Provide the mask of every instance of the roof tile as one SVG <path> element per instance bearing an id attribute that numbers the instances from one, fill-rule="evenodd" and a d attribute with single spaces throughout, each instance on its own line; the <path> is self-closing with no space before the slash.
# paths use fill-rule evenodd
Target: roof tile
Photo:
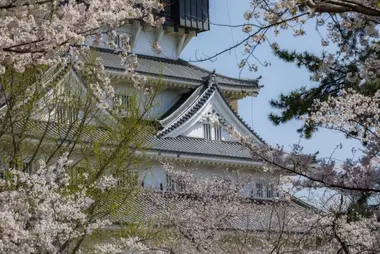
<path id="1" fill-rule="evenodd" d="M 143 55 L 138 55 L 139 61 L 139 65 L 136 71 L 142 74 L 146 74 L 155 76 L 159 76 L 171 78 L 175 78 L 184 80 L 193 81 L 199 83 L 203 83 L 203 78 L 211 74 L 212 72 L 189 63 L 183 60 L 175 60 Z M 259 88 L 258 81 L 257 79 L 239 79 L 225 76 L 220 74 L 216 74 L 216 81 L 221 85 L 242 88 Z M 98 48 L 96 51 L 101 59 L 103 64 L 106 68 L 123 71 L 124 69 L 121 63 L 119 54 L 112 50 Z"/>

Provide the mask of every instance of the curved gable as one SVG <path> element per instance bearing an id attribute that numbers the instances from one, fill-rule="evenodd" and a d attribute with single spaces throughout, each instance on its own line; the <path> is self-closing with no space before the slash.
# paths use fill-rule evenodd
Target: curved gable
<path id="1" fill-rule="evenodd" d="M 175 111 L 164 119 L 160 121 L 163 127 L 161 131 L 158 132 L 157 136 L 163 138 L 169 137 L 173 138 L 181 136 L 186 137 L 203 138 L 203 124 L 206 123 L 216 124 L 222 126 L 222 140 L 229 141 L 237 141 L 226 131 L 225 126 L 233 126 L 238 133 L 242 136 L 251 136 L 258 145 L 262 145 L 265 143 L 240 117 L 231 107 L 226 100 L 215 82 L 202 85 L 195 90 L 193 95 Z"/>

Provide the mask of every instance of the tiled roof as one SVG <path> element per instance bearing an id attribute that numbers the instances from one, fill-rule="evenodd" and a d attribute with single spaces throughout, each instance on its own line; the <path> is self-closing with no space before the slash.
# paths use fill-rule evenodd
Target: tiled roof
<path id="1" fill-rule="evenodd" d="M 234 142 L 211 140 L 197 138 L 179 137 L 174 138 L 153 138 L 148 141 L 148 147 L 152 150 L 179 154 L 183 154 L 214 157 L 221 158 L 226 158 L 244 160 L 252 161 L 252 157 L 250 154 L 249 150 L 242 146 L 240 143 Z"/>
<path id="2" fill-rule="evenodd" d="M 176 103 L 160 120 L 160 124 L 162 125 L 163 129 L 158 132 L 158 137 L 163 137 L 183 124 L 189 119 L 197 113 L 202 107 L 207 100 L 215 93 L 220 93 L 221 97 L 223 98 L 224 102 L 238 119 L 252 134 L 255 137 L 261 142 L 265 144 L 266 142 L 249 126 L 231 106 L 225 98 L 222 92 L 220 91 L 218 83 L 212 80 L 212 78 L 210 75 L 210 80 L 203 81 L 203 84 L 193 91 L 192 95 L 185 95 L 185 99 L 180 99 L 180 103 Z M 174 121 L 178 116 L 182 116 L 175 121 Z M 211 84 L 210 86 L 209 81 Z"/>
<path id="3" fill-rule="evenodd" d="M 209 86 L 206 84 L 202 85 L 196 89 L 193 93 L 182 105 L 178 107 L 178 109 L 166 118 L 161 120 L 160 122 L 163 126 L 163 130 L 159 131 L 157 136 L 162 137 L 169 133 L 173 130 L 180 126 L 197 113 L 207 101 L 217 88 L 217 84 L 213 82 L 213 84 Z M 174 122 L 173 121 L 180 116 L 181 117 Z"/>
<path id="4" fill-rule="evenodd" d="M 263 143 L 266 144 L 266 142 L 257 132 L 252 129 L 238 113 L 238 112 L 235 111 L 231 105 L 225 98 L 221 92 L 220 93 L 225 102 L 229 107 L 231 110 L 244 126 L 248 129 L 249 129 L 252 134 Z"/>
<path id="5" fill-rule="evenodd" d="M 193 82 L 196 86 L 203 82 L 203 77 L 210 75 L 211 71 L 206 70 L 197 66 L 191 64 L 181 59 L 175 60 L 143 55 L 138 55 L 139 66 L 136 70 L 138 73 L 148 75 L 166 78 L 171 78 Z M 216 74 L 216 80 L 220 85 L 246 89 L 256 89 L 260 88 L 257 79 L 240 79 L 228 77 L 220 74 Z M 106 69 L 120 71 L 124 71 L 124 68 L 122 67 L 119 55 L 112 50 L 102 49 L 97 48 L 96 51 Z"/>
<path id="6" fill-rule="evenodd" d="M 179 115 L 182 113 L 191 106 L 198 97 L 202 95 L 206 88 L 205 86 L 201 85 L 199 87 L 192 91 L 181 96 L 181 98 L 167 111 L 158 119 L 163 127 L 164 126 L 165 126 L 172 121 Z"/>
<path id="7" fill-rule="evenodd" d="M 228 158 L 234 160 L 242 160 L 253 161 L 249 151 L 238 143 L 234 142 L 208 140 L 204 139 L 179 137 L 175 138 L 161 138 L 144 135 L 140 138 L 144 141 L 147 150 L 157 151 L 171 153 L 191 155 L 218 158 Z M 209 97 L 215 92 L 219 92 L 217 83 L 203 80 L 203 85 L 198 86 L 179 108 L 179 113 L 174 111 L 175 114 L 170 114 L 167 118 L 168 123 L 175 119 L 174 115 L 180 115 L 184 112 L 186 113 L 164 132 L 166 133 L 176 128 L 189 118 L 202 107 Z M 26 126 L 27 133 L 22 133 L 29 137 L 38 138 L 44 136 L 46 139 L 64 141 L 73 141 L 76 136 L 77 127 L 71 128 L 64 124 L 58 124 L 54 122 L 48 122 L 30 120 Z M 110 145 L 117 144 L 120 137 L 114 133 L 107 130 L 99 126 L 92 125 L 88 125 L 82 133 L 79 142 L 89 143 L 94 142 L 103 142 Z M 14 129 L 24 129 L 21 123 L 16 123 L 21 125 Z M 54 75 L 59 78 L 63 75 Z"/>
<path id="8" fill-rule="evenodd" d="M 141 142 L 144 150 L 198 156 L 217 158 L 228 158 L 232 160 L 242 160 L 253 161 L 248 149 L 244 148 L 241 144 L 234 142 L 210 140 L 195 138 L 180 137 L 174 138 L 159 138 L 145 135 L 141 135 Z M 27 125 L 27 133 L 24 133 L 24 136 L 38 138 L 44 136 L 48 140 L 73 141 L 76 135 L 77 127 L 69 128 L 63 124 L 58 124 L 51 121 L 48 125 L 46 122 L 38 121 L 30 121 Z M 109 145 L 116 144 L 119 142 L 117 137 L 114 132 L 110 132 L 97 126 L 90 125 L 92 126 L 86 126 L 81 135 L 79 142 L 89 143 L 94 142 L 103 142 Z M 15 126 L 15 131 L 22 128 L 21 123 L 19 127 Z"/>

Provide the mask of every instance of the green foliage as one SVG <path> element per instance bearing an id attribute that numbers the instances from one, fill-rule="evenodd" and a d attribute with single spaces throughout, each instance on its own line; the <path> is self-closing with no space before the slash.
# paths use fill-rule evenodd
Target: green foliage
<path id="1" fill-rule="evenodd" d="M 73 162 L 72 167 L 67 169 L 72 178 L 67 190 L 77 191 L 81 185 L 87 187 L 87 194 L 95 201 L 87 212 L 90 222 L 99 219 L 108 218 L 116 222 L 139 209 L 136 201 L 141 193 L 136 171 L 145 169 L 147 165 L 143 152 L 146 147 L 147 138 L 155 134 L 155 127 L 152 122 L 144 120 L 154 104 L 155 92 L 143 99 L 138 92 L 129 94 L 130 103 L 123 116 L 112 108 L 105 110 L 99 107 L 97 99 L 92 93 L 88 93 L 87 85 L 96 82 L 96 75 L 92 75 L 85 67 L 94 67 L 91 61 L 83 66 L 83 70 L 75 70 L 80 76 L 81 84 L 68 67 L 57 66 L 51 73 L 51 79 L 46 78 L 47 67 L 31 67 L 21 74 L 7 69 L 5 74 L 0 76 L 1 82 L 0 98 L 4 106 L 0 110 L 0 167 L 10 167 L 23 170 L 24 162 L 28 162 L 35 170 L 39 165 L 39 159 L 43 159 L 49 165 L 65 152 L 69 153 L 69 157 Z M 117 187 L 103 191 L 93 187 L 104 176 L 112 176 L 120 180 Z M 130 235 L 144 235 L 148 230 L 149 225 L 138 227 L 132 224 L 122 224 L 122 229 Z M 82 243 L 86 236 L 69 244 L 74 249 Z M 8 176 L 6 170 L 2 177 Z M 41 76 L 41 71 L 46 74 Z M 129 85 L 123 84 L 124 88 Z"/>
<path id="2" fill-rule="evenodd" d="M 295 51 L 289 52 L 291 51 L 285 50 L 277 50 L 273 52 L 275 55 L 286 62 L 289 62 L 294 63 L 299 67 L 303 66 L 305 67 L 311 72 L 317 71 L 322 63 L 323 62 L 321 58 L 313 54 L 307 53 L 309 52 L 298 53 Z"/>
<path id="3" fill-rule="evenodd" d="M 368 202 L 371 196 L 371 193 L 364 192 L 359 194 L 359 196 L 355 195 L 353 195 L 354 201 L 353 199 L 347 210 L 348 220 L 348 222 L 354 221 L 358 221 L 364 217 L 367 218 L 371 217 L 373 214 L 369 209 Z"/>
<path id="4" fill-rule="evenodd" d="M 269 119 L 276 125 L 282 124 L 294 119 L 298 119 L 302 116 L 306 116 L 310 115 L 310 112 L 315 109 L 314 104 L 314 100 L 326 101 L 330 96 L 334 97 L 339 96 L 342 89 L 352 88 L 366 95 L 372 95 L 380 88 L 379 81 L 362 83 L 356 82 L 348 82 L 346 79 L 347 73 L 352 72 L 358 72 L 357 68 L 353 62 L 346 65 L 336 61 L 331 64 L 317 85 L 314 81 L 313 84 L 296 89 L 287 94 L 281 94 L 278 99 L 273 99 L 270 101 L 270 105 L 280 112 L 273 112 L 269 115 Z M 294 63 L 299 67 L 304 67 L 312 74 L 318 73 L 320 70 L 323 63 L 322 58 L 307 52 L 301 53 L 291 52 L 287 50 L 280 50 L 275 52 L 275 55 L 286 62 Z M 313 132 L 317 130 L 317 126 L 304 125 L 296 131 L 308 138 L 311 138 Z"/>

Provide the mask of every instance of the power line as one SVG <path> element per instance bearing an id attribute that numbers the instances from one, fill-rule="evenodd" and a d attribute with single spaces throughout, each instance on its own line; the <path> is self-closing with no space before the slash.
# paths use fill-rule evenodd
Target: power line
<path id="1" fill-rule="evenodd" d="M 235 39 L 231 24 L 232 24 L 230 12 L 228 2 L 228 0 L 225 0 L 227 9 L 229 23 L 229 27 L 231 35 L 233 46 L 235 43 Z M 236 51 L 236 48 L 234 48 L 233 51 L 235 55 L 236 64 L 238 65 L 239 63 Z"/>

